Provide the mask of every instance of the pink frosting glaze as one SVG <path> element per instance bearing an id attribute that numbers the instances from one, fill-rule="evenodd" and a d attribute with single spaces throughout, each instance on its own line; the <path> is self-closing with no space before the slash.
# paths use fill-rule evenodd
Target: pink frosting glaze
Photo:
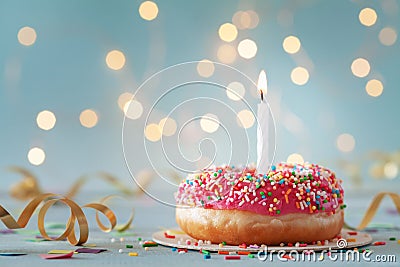
<path id="1" fill-rule="evenodd" d="M 342 209 L 346 207 L 343 203 L 343 190 L 340 179 L 337 179 L 335 173 L 321 166 L 312 164 L 291 164 L 281 163 L 272 167 L 268 174 L 257 174 L 254 168 L 236 168 L 229 166 L 224 166 L 206 170 L 201 173 L 189 175 L 186 180 L 182 181 L 175 196 L 177 204 L 181 206 L 194 206 L 207 208 L 228 210 L 233 209 L 249 211 L 266 215 L 281 215 L 293 213 L 312 213 L 325 212 L 329 214 L 335 213 L 338 208 Z"/>

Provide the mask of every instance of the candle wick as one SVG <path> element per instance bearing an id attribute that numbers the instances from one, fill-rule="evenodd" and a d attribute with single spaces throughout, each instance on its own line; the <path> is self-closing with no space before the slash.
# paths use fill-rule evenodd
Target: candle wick
<path id="1" fill-rule="evenodd" d="M 262 89 L 260 89 L 261 102 L 262 101 L 264 101 L 264 97 Z"/>

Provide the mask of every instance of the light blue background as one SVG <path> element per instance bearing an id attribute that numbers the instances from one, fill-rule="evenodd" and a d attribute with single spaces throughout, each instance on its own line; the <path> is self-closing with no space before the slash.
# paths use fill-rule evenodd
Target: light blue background
<path id="1" fill-rule="evenodd" d="M 233 45 L 248 37 L 257 43 L 259 49 L 255 58 L 248 60 L 238 57 L 232 65 L 256 80 L 261 69 L 267 71 L 271 104 L 277 120 L 277 161 L 285 160 L 290 153 L 301 153 L 307 161 L 321 163 L 333 168 L 345 179 L 346 186 L 351 187 L 353 183 L 338 163 L 340 159 L 357 160 L 364 158 L 372 149 L 391 153 L 399 149 L 400 128 L 398 124 L 400 91 L 398 85 L 400 81 L 398 63 L 400 59 L 399 39 L 393 46 L 383 46 L 378 39 L 379 30 L 388 25 L 399 31 L 400 26 L 397 1 L 305 1 L 156 1 L 159 9 L 158 17 L 153 21 L 144 21 L 138 14 L 139 1 L 49 1 L 19 1 L 3 0 L 0 4 L 0 116 L 1 131 L 0 149 L 0 188 L 7 188 L 19 178 L 5 170 L 8 165 L 24 166 L 35 172 L 46 190 L 62 192 L 80 175 L 102 170 L 115 174 L 128 184 L 133 186 L 124 162 L 121 144 L 121 131 L 123 115 L 117 104 L 118 95 L 126 91 L 134 92 L 139 85 L 152 74 L 173 64 L 206 58 L 217 61 L 216 52 L 221 42 L 217 32 L 220 25 L 231 20 L 235 11 L 253 9 L 258 13 L 260 21 L 257 29 L 241 30 Z M 290 79 L 290 71 L 299 64 L 281 48 L 283 39 L 292 34 L 300 38 L 302 47 L 314 65 L 308 83 L 303 86 L 294 85 Z M 382 189 L 398 186 L 398 179 L 377 181 L 368 175 L 369 161 L 364 161 L 361 166 L 364 186 L 377 186 Z M 105 63 L 105 54 L 114 49 L 122 50 L 126 57 L 125 67 L 119 71 L 110 70 Z M 40 130 L 36 124 L 37 113 L 47 108 L 56 114 L 57 120 L 55 128 L 50 131 Z M 351 73 L 350 66 L 353 60 L 359 57 L 367 58 L 371 65 L 371 73 L 365 78 L 357 78 Z M 336 149 L 336 137 L 342 133 L 350 133 L 355 137 L 356 145 L 353 152 L 344 154 Z M 88 130 L 79 124 L 79 113 L 86 108 L 94 109 L 100 116 L 96 127 Z M 25 26 L 33 27 L 37 34 L 36 44 L 28 47 L 21 45 L 16 38 L 19 29 Z M 371 27 L 361 26 L 357 15 L 363 7 L 373 7 L 378 15 L 377 23 Z M 40 166 L 30 166 L 26 154 L 32 146 L 42 147 L 46 153 L 46 161 Z M 384 84 L 383 94 L 376 99 L 365 93 L 365 83 L 372 78 L 379 78 Z M 287 114 L 295 114 L 303 124 L 304 131 L 297 133 L 289 132 L 282 122 Z M 292 25 L 279 25 L 277 15 L 284 9 L 292 10 L 294 15 Z M 108 189 L 106 184 L 92 182 L 89 188 L 101 190 Z M 325 114 L 333 119 L 333 123 L 325 123 L 319 118 Z M 204 113 L 218 113 L 218 107 L 206 107 Z M 251 160 L 256 161 L 255 140 L 250 144 L 254 150 Z M 137 164 L 140 168 L 143 155 L 138 155 Z M 248 130 L 256 137 L 256 128 Z M 138 139 L 138 145 L 143 145 L 143 141 Z"/>

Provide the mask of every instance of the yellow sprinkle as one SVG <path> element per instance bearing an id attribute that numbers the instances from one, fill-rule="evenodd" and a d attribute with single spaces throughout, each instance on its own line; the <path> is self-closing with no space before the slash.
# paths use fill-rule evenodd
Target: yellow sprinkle
<path id="1" fill-rule="evenodd" d="M 219 245 L 219 247 L 223 247 L 224 246 L 221 242 Z"/>
<path id="2" fill-rule="evenodd" d="M 274 197 L 273 202 L 277 202 L 277 198 L 275 198 Z"/>
<path id="3" fill-rule="evenodd" d="M 309 203 L 310 199 L 309 197 L 305 199 L 307 200 L 305 201 L 308 201 Z"/>
<path id="4" fill-rule="evenodd" d="M 67 254 L 73 252 L 75 253 L 73 254 L 78 253 L 73 251 L 75 250 L 51 250 L 47 253 L 50 254 Z"/>
<path id="5" fill-rule="evenodd" d="M 356 239 L 352 238 L 348 238 L 347 241 L 348 242 L 356 242 Z"/>
<path id="6" fill-rule="evenodd" d="M 138 256 L 138 253 L 136 252 L 131 252 L 127 255 L 132 256 Z"/>
<path id="7" fill-rule="evenodd" d="M 396 243 L 400 244 L 400 239 L 396 241 L 398 242 Z"/>
<path id="8" fill-rule="evenodd" d="M 316 210 L 316 206 L 312 206 L 312 210 Z"/>

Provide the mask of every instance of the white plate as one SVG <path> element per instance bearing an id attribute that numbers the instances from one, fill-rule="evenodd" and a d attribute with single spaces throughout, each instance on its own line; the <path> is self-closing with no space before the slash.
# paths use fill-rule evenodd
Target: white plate
<path id="1" fill-rule="evenodd" d="M 267 249 L 269 251 L 273 250 L 277 251 L 281 250 L 288 251 L 294 250 L 298 251 L 309 250 L 319 251 L 324 250 L 335 250 L 353 248 L 364 246 L 369 244 L 372 242 L 372 238 L 368 233 L 357 231 L 353 231 L 342 229 L 341 233 L 342 239 L 338 240 L 337 238 L 330 240 L 328 244 L 320 245 L 309 245 L 302 247 L 290 246 L 268 246 Z M 154 232 L 152 236 L 153 240 L 159 244 L 166 246 L 185 249 L 196 250 L 203 249 L 209 251 L 222 251 L 235 252 L 239 251 L 256 252 L 260 251 L 262 248 L 241 248 L 238 246 L 225 245 L 221 247 L 217 244 L 209 244 L 195 245 L 195 243 L 199 241 L 185 234 L 174 234 L 175 238 L 165 238 L 165 231 Z M 190 245 L 185 244 L 187 240 L 190 240 Z M 182 231 L 180 230 L 174 229 L 173 231 Z M 348 232 L 353 233 L 351 236 Z"/>

